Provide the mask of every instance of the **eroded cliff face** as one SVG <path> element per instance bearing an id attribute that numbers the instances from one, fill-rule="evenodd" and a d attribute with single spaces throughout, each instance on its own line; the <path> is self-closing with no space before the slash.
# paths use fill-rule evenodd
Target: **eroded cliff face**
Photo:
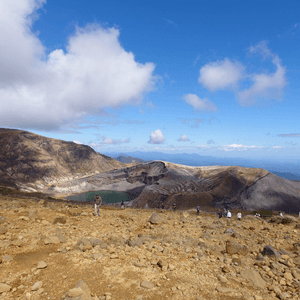
<path id="1" fill-rule="evenodd" d="M 0 129 L 0 185 L 13 187 L 26 191 L 41 191 L 50 186 L 62 182 L 66 182 L 72 179 L 87 176 L 114 169 L 122 168 L 126 165 L 111 158 L 100 154 L 94 151 L 91 147 L 70 142 L 44 137 L 36 134 L 21 130 L 7 129 Z"/>

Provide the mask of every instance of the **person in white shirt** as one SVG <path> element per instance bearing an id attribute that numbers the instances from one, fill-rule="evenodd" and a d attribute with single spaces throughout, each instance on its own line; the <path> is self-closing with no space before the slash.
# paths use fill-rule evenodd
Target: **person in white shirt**
<path id="1" fill-rule="evenodd" d="M 227 218 L 231 218 L 231 213 L 228 209 L 227 216 Z"/>
<path id="2" fill-rule="evenodd" d="M 240 221 L 242 216 L 241 212 L 238 212 L 237 215 L 238 220 Z"/>

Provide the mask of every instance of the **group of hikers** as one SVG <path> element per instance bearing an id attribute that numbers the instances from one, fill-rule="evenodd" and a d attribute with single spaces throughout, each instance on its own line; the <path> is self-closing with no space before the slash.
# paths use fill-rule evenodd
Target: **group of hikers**
<path id="1" fill-rule="evenodd" d="M 93 200 L 95 211 L 95 216 L 100 216 L 100 207 L 102 203 L 102 199 L 97 193 Z M 219 210 L 218 214 L 218 218 L 222 218 L 222 217 L 226 218 L 230 218 L 232 217 L 232 213 L 228 210 L 224 208 L 224 211 Z M 237 215 L 237 219 L 240 221 L 242 217 L 242 213 L 238 211 Z M 197 215 L 201 214 L 200 213 L 200 207 L 201 206 L 197 205 L 196 210 Z M 175 202 L 174 204 L 173 202 L 172 208 L 173 212 L 175 212 L 177 207 Z M 125 208 L 125 204 L 123 200 L 121 202 L 121 209 L 123 209 Z M 261 216 L 258 212 L 254 216 L 260 218 Z M 162 212 L 164 211 L 164 206 L 163 202 L 161 206 Z M 283 213 L 281 211 L 278 216 L 283 217 Z M 299 213 L 299 218 L 300 216 L 300 211 Z"/>

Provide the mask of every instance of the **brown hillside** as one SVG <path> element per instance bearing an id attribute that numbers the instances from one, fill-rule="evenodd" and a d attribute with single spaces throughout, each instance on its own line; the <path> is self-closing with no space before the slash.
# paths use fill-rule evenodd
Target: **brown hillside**
<path id="1" fill-rule="evenodd" d="M 12 187 L 30 191 L 40 190 L 48 186 L 73 179 L 91 175 L 115 169 L 121 168 L 127 165 L 117 161 L 109 157 L 99 154 L 90 147 L 86 145 L 79 145 L 75 143 L 44 137 L 27 131 L 11 129 L 0 129 L 0 185 Z"/>

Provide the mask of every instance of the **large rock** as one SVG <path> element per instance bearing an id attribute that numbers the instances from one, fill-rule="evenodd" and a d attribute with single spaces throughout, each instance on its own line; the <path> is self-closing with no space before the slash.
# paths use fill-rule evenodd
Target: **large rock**
<path id="1" fill-rule="evenodd" d="M 245 269 L 247 270 L 242 270 L 240 274 L 241 274 L 242 278 L 246 279 L 252 282 L 255 286 L 260 288 L 264 288 L 266 283 L 265 282 L 261 277 L 259 273 L 257 271 L 250 269 Z"/>
<path id="2" fill-rule="evenodd" d="M 0 283 L 0 293 L 2 293 L 7 292 L 11 290 L 11 286 L 8 285 L 3 283 Z"/>
<path id="3" fill-rule="evenodd" d="M 68 292 L 65 298 L 65 300 L 92 300 L 89 287 L 86 284 L 83 280 L 80 280 L 75 287 Z"/>
<path id="4" fill-rule="evenodd" d="M 53 222 L 53 224 L 57 224 L 58 223 L 62 224 L 66 224 L 66 217 L 62 216 L 59 216 L 55 218 Z"/>
<path id="5" fill-rule="evenodd" d="M 265 246 L 262 252 L 263 255 L 265 256 L 269 256 L 280 257 L 280 255 L 273 247 L 266 245 L 268 246 Z"/>
<path id="6" fill-rule="evenodd" d="M 248 247 L 240 244 L 236 242 L 229 240 L 227 240 L 226 243 L 226 251 L 227 253 L 232 255 L 233 254 L 237 254 L 246 255 L 248 253 L 249 249 Z"/>
<path id="7" fill-rule="evenodd" d="M 164 219 L 162 215 L 158 213 L 153 213 L 150 218 L 149 221 L 152 224 L 162 224 L 164 223 Z"/>

